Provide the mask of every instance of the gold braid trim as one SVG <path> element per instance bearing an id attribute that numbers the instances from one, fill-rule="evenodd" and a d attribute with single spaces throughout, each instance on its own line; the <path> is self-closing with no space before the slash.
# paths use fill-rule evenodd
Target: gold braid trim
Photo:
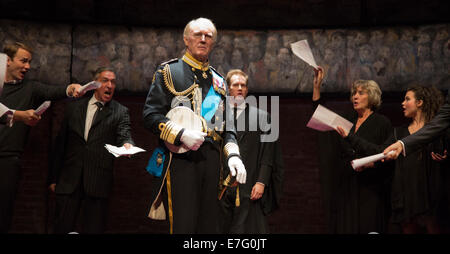
<path id="1" fill-rule="evenodd" d="M 165 123 L 160 123 L 159 126 L 160 131 L 161 129 L 160 137 L 161 139 L 170 143 L 170 144 L 174 144 L 175 142 L 175 140 L 178 134 L 182 129 L 182 127 L 175 124 L 171 121 L 170 120 Z"/>
<path id="2" fill-rule="evenodd" d="M 190 93 L 197 87 L 199 87 L 199 85 L 194 82 L 190 87 L 185 90 L 181 92 L 177 92 L 174 87 L 173 81 L 171 75 L 169 64 L 166 64 L 163 69 L 163 75 L 164 83 L 166 87 L 173 95 L 178 96 L 185 96 L 185 95 Z"/>
<path id="3" fill-rule="evenodd" d="M 221 200 L 225 192 L 228 187 L 236 187 L 236 193 L 235 202 L 235 206 L 238 207 L 240 206 L 240 202 L 239 185 L 238 183 L 235 179 L 234 182 L 231 182 L 232 178 L 230 173 L 224 181 L 223 180 L 223 185 L 224 187 L 220 193 L 218 199 Z"/>
<path id="4" fill-rule="evenodd" d="M 170 152 L 169 157 L 169 162 L 166 175 L 166 185 L 168 197 L 168 213 L 169 217 L 170 231 L 169 229 L 170 234 L 173 234 L 173 215 L 172 196 L 171 180 L 170 171 L 170 166 L 172 158 L 172 152 Z"/>

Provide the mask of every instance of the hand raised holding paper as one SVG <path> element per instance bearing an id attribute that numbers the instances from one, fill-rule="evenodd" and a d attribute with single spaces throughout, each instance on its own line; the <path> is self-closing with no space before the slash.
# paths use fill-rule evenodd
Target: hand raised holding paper
<path id="1" fill-rule="evenodd" d="M 324 76 L 325 73 L 323 68 L 321 66 L 316 66 L 318 67 L 314 69 L 313 92 L 313 98 L 312 96 L 313 101 L 316 101 L 320 99 L 321 87 Z"/>
<path id="2" fill-rule="evenodd" d="M 314 88 L 320 89 L 324 76 L 324 69 L 320 66 L 316 66 L 318 67 L 314 69 L 314 75 L 313 84 Z"/>
<path id="3" fill-rule="evenodd" d="M 74 97 L 77 98 L 81 97 L 85 94 L 84 93 L 80 93 L 79 90 L 81 87 L 81 85 L 79 84 L 70 84 L 67 89 L 67 92 L 68 96 Z"/>

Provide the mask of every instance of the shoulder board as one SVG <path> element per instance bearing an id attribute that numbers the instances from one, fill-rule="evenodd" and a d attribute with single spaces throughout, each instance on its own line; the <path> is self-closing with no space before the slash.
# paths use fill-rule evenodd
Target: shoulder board
<path id="1" fill-rule="evenodd" d="M 178 61 L 178 58 L 174 58 L 174 59 L 169 60 L 160 64 L 162 66 L 167 65 L 165 64 L 170 64 Z"/>

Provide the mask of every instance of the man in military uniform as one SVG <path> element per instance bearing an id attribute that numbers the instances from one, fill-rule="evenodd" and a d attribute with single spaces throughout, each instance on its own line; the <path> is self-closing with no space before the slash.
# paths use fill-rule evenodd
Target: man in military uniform
<path id="1" fill-rule="evenodd" d="M 162 164 L 163 168 L 154 192 L 149 217 L 155 219 L 165 219 L 168 214 L 170 226 L 170 233 L 218 233 L 218 216 L 219 212 L 218 191 L 221 174 L 221 159 L 226 160 L 232 174 L 238 183 L 245 183 L 246 177 L 246 171 L 239 154 L 239 148 L 236 142 L 236 133 L 233 124 L 233 116 L 226 113 L 227 103 L 223 103 L 227 93 L 225 79 L 209 65 L 208 58 L 217 37 L 217 32 L 215 26 L 209 19 L 199 18 L 188 23 L 185 28 L 183 38 L 186 48 L 186 54 L 180 59 L 175 59 L 160 65 L 157 70 L 149 90 L 143 112 L 144 126 L 158 136 L 165 147 L 170 148 L 174 145 L 183 147 L 189 151 L 182 153 L 167 151 L 159 157 L 158 164 Z M 170 119 L 166 115 L 171 109 L 180 104 L 190 107 L 194 115 L 199 117 L 204 124 L 201 130 L 188 128 Z M 161 193 L 165 198 L 161 199 Z"/>

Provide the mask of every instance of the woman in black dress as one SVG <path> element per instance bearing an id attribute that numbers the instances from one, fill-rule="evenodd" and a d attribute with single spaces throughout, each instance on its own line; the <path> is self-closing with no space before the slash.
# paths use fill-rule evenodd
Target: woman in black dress
<path id="1" fill-rule="evenodd" d="M 407 157 L 400 156 L 396 163 L 395 171 L 392 186 L 391 204 L 392 206 L 392 222 L 400 224 L 403 232 L 407 234 L 416 233 L 421 233 L 423 228 L 428 233 L 439 233 L 440 231 L 437 221 L 437 215 L 443 196 L 443 187 L 441 173 L 441 162 L 447 158 L 446 142 L 443 136 Z M 384 145 L 378 146 L 366 143 L 365 141 L 351 135 L 346 137 L 355 149 L 363 151 L 367 153 L 377 153 L 382 152 L 385 147 L 392 143 L 416 132 L 420 129 L 435 116 L 443 102 L 443 97 L 441 92 L 433 87 L 413 86 L 407 90 L 402 106 L 404 110 L 404 116 L 412 121 L 406 125 L 395 128 L 394 135 L 387 140 Z M 342 137 L 346 136 L 342 129 L 338 128 Z"/>
<path id="2" fill-rule="evenodd" d="M 325 135 L 332 136 L 337 133 L 320 133 L 318 139 L 323 141 L 328 140 L 326 144 L 319 144 L 321 148 L 335 147 L 334 151 L 324 155 L 322 148 L 320 153 L 321 178 L 327 178 L 327 174 L 332 174 L 329 183 L 327 200 L 329 200 L 329 220 L 331 232 L 336 233 L 353 233 L 386 232 L 389 212 L 389 183 L 392 173 L 392 167 L 388 164 L 374 164 L 361 172 L 357 172 L 352 169 L 350 162 L 354 159 L 365 155 L 353 149 L 345 139 L 331 137 L 327 139 L 320 137 Z M 375 112 L 381 104 L 381 90 L 374 80 L 357 80 L 352 85 L 350 98 L 354 110 L 349 114 L 341 115 L 353 123 L 350 133 L 374 144 L 382 144 L 392 133 L 391 122 L 384 116 Z M 319 67 L 315 72 L 313 98 L 313 104 L 323 104 L 323 100 L 320 95 L 320 88 L 323 77 L 323 69 Z M 324 162 L 332 160 L 333 164 Z"/>

